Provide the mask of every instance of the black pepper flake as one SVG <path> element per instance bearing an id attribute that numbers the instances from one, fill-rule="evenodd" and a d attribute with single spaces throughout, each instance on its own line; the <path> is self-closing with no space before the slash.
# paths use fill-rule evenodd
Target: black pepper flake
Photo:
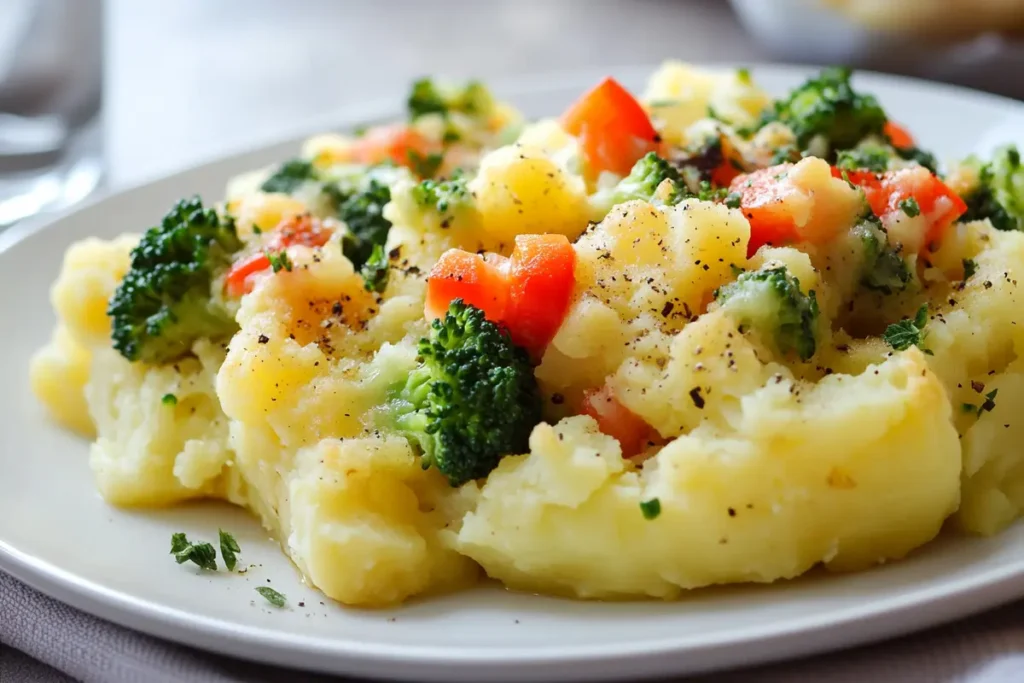
<path id="1" fill-rule="evenodd" d="M 729 507 L 727 511 L 728 511 L 728 515 L 731 517 L 735 517 L 737 513 L 735 509 L 731 507 Z"/>
<path id="2" fill-rule="evenodd" d="M 269 341 L 269 337 L 263 334 L 261 334 L 258 338 L 258 343 L 261 344 L 267 344 Z"/>
<path id="3" fill-rule="evenodd" d="M 985 385 L 980 382 L 972 380 L 971 383 L 971 388 L 977 393 L 981 393 L 985 390 Z"/>
<path id="4" fill-rule="evenodd" d="M 565 399 L 563 395 L 559 393 L 554 393 L 551 397 L 551 402 L 556 405 L 561 405 L 564 403 Z"/>
<path id="5" fill-rule="evenodd" d="M 699 409 L 703 409 L 705 405 L 705 401 L 701 394 L 701 390 L 699 386 L 698 387 L 694 387 L 690 390 L 689 395 L 695 406 Z"/>
<path id="6" fill-rule="evenodd" d="M 674 305 L 673 302 L 666 302 L 660 314 L 664 317 L 668 317 L 674 309 Z"/>

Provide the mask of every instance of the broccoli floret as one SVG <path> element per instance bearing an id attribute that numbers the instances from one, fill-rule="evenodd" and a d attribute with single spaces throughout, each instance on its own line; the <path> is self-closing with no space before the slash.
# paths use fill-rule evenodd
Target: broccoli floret
<path id="1" fill-rule="evenodd" d="M 367 291 L 373 291 L 379 293 L 383 292 L 386 288 L 389 277 L 389 262 L 387 257 L 384 252 L 383 247 L 379 244 L 374 244 L 370 257 L 362 267 L 360 273 Z"/>
<path id="2" fill-rule="evenodd" d="M 851 72 L 848 68 L 835 67 L 822 70 L 818 76 L 811 79 L 791 92 L 788 97 L 775 103 L 774 110 L 762 118 L 762 125 L 774 120 L 783 122 L 793 131 L 801 148 L 806 149 L 813 139 L 820 136 L 826 139 L 833 150 L 852 148 L 866 136 L 874 134 L 881 135 L 887 119 L 885 112 L 873 96 L 858 93 L 853 90 L 850 83 Z"/>
<path id="3" fill-rule="evenodd" d="M 805 294 L 801 291 L 798 279 L 790 274 L 785 266 L 777 266 L 740 274 L 735 282 L 723 286 L 714 292 L 716 300 L 727 313 L 735 318 L 742 328 L 751 327 L 772 341 L 780 355 L 795 351 L 803 361 L 813 357 L 816 347 L 816 326 L 819 310 L 814 290 Z"/>
<path id="4" fill-rule="evenodd" d="M 342 239 L 343 253 L 358 271 L 370 259 L 375 245 L 384 246 L 392 223 L 383 216 L 383 209 L 391 198 L 390 187 L 371 177 L 364 188 L 352 194 L 341 196 L 337 215 L 347 224 L 348 232 Z"/>
<path id="5" fill-rule="evenodd" d="M 878 173 L 884 172 L 888 169 L 890 160 L 892 156 L 892 150 L 884 146 L 875 144 L 865 144 L 853 149 L 838 151 L 835 165 L 840 169 L 850 171 L 859 170 L 866 170 Z"/>
<path id="6" fill-rule="evenodd" d="M 470 205 L 472 201 L 472 195 L 468 188 L 468 180 L 466 176 L 461 174 L 457 174 L 446 180 L 424 180 L 412 189 L 412 197 L 420 207 L 433 209 L 439 214 L 448 214 L 462 206 Z"/>
<path id="7" fill-rule="evenodd" d="M 913 275 L 905 260 L 889 245 L 886 233 L 879 220 L 872 215 L 855 226 L 853 230 L 854 235 L 859 241 L 863 256 L 861 284 L 868 289 L 886 294 L 903 291 L 913 279 Z"/>
<path id="8" fill-rule="evenodd" d="M 929 153 L 917 148 L 900 149 L 875 142 L 864 142 L 854 148 L 837 152 L 836 159 L 836 166 L 845 170 L 868 170 L 878 173 L 887 171 L 893 159 L 901 159 L 914 162 L 926 168 L 932 173 L 937 173 L 937 163 L 935 157 Z"/>
<path id="9" fill-rule="evenodd" d="M 420 453 L 424 469 L 434 465 L 455 486 L 489 475 L 504 455 L 526 452 L 531 429 L 540 421 L 542 403 L 528 353 L 513 343 L 504 329 L 486 319 L 482 311 L 457 299 L 452 302 L 444 319 L 433 321 L 429 337 L 418 342 L 419 365 L 396 392 L 385 414 L 385 423 L 405 436 Z"/>
<path id="10" fill-rule="evenodd" d="M 673 183 L 673 194 L 685 193 L 687 187 L 679 170 L 668 161 L 653 152 L 649 152 L 634 164 L 629 174 L 618 183 L 612 193 L 613 205 L 631 200 L 638 200 L 651 201 L 657 189 L 666 179 Z"/>
<path id="11" fill-rule="evenodd" d="M 237 324 L 219 298 L 213 295 L 212 286 L 218 275 L 230 266 L 232 254 L 243 247 L 231 218 L 222 218 L 212 209 L 205 209 L 199 197 L 179 201 L 158 225 L 148 230 L 131 253 L 130 269 L 110 299 L 107 314 L 111 317 L 113 347 L 129 360 L 156 363 L 170 362 L 188 353 L 196 340 L 203 338 L 218 339 L 228 337 L 237 330 Z"/>
<path id="12" fill-rule="evenodd" d="M 979 178 L 979 186 L 965 198 L 968 208 L 961 220 L 966 222 L 988 218 L 997 230 L 1024 230 L 1024 168 L 1021 164 L 1020 154 L 1015 146 L 1009 145 L 997 150 L 988 164 L 981 165 L 976 159 L 968 159 L 968 164 L 980 165 Z"/>
<path id="13" fill-rule="evenodd" d="M 439 114 L 446 117 L 453 113 L 459 113 L 472 117 L 488 117 L 494 109 L 494 100 L 487 87 L 477 81 L 469 81 L 459 87 L 448 87 L 440 85 L 430 78 L 423 78 L 414 82 L 407 100 L 407 107 L 410 120 L 414 121 L 423 116 L 431 114 Z"/>
<path id="14" fill-rule="evenodd" d="M 264 181 L 260 188 L 262 192 L 292 194 L 301 186 L 307 182 L 320 180 L 315 168 L 310 161 L 301 159 L 293 159 L 284 163 L 268 178 Z"/>

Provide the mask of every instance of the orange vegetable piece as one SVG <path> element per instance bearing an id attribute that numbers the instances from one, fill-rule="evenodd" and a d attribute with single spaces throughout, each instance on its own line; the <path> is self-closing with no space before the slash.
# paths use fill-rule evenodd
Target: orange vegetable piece
<path id="1" fill-rule="evenodd" d="M 586 166 L 594 176 L 603 171 L 610 171 L 623 176 L 628 174 L 635 162 L 649 152 L 657 150 L 660 146 L 660 137 L 641 105 L 622 85 L 609 76 L 573 103 L 560 119 L 563 130 L 578 138 Z"/>
<path id="2" fill-rule="evenodd" d="M 330 239 L 332 231 L 324 228 L 320 220 L 308 214 L 299 214 L 284 219 L 274 229 L 267 242 L 267 249 L 272 252 L 278 252 L 294 245 L 303 245 L 309 247 L 321 247 Z M 230 296 L 239 297 L 250 292 L 253 285 L 253 275 L 271 267 L 271 263 L 265 252 L 261 251 L 240 260 L 233 264 L 225 282 L 226 291 Z"/>
<path id="3" fill-rule="evenodd" d="M 535 358 L 541 355 L 561 325 L 568 310 L 575 285 L 575 251 L 565 236 L 556 234 L 517 235 L 513 253 L 510 259 L 494 254 L 481 255 L 454 249 L 444 252 L 429 274 L 424 315 L 430 320 L 443 317 L 453 299 L 460 299 L 483 310 L 487 319 L 502 325 L 508 330 L 513 342 L 531 352 Z"/>
<path id="4" fill-rule="evenodd" d="M 274 234 L 268 246 L 272 251 L 277 251 L 296 244 L 312 247 L 321 247 L 331 238 L 332 231 L 324 228 L 320 220 L 308 214 L 302 214 L 287 218 L 274 228 Z"/>
<path id="5" fill-rule="evenodd" d="M 514 343 L 538 354 L 542 353 L 559 329 L 568 311 L 575 285 L 575 269 L 576 253 L 566 236 L 558 234 L 520 235 L 515 238 L 515 247 L 512 255 L 509 276 L 510 291 L 509 306 L 505 321 Z"/>
<path id="6" fill-rule="evenodd" d="M 270 259 L 262 252 L 258 252 L 233 264 L 225 281 L 225 288 L 228 295 L 237 298 L 252 291 L 254 275 L 271 267 Z"/>
<path id="7" fill-rule="evenodd" d="M 620 444 L 624 458 L 631 458 L 642 452 L 654 435 L 654 429 L 642 419 L 619 402 L 609 387 L 606 386 L 598 390 L 592 390 L 585 393 L 582 406 L 583 414 L 593 417 L 596 421 L 601 432 L 616 439 Z"/>
<path id="8" fill-rule="evenodd" d="M 441 255 L 429 274 L 425 306 L 425 315 L 428 320 L 444 317 L 452 300 L 459 299 L 484 311 L 485 316 L 493 322 L 503 322 L 508 307 L 509 285 L 503 264 L 492 257 L 486 260 L 481 255 L 457 249 L 450 249 Z"/>
<path id="9" fill-rule="evenodd" d="M 884 125 L 883 132 L 889 139 L 893 147 L 900 149 L 907 149 L 915 146 L 915 141 L 911 134 L 902 125 L 890 120 Z"/>
<path id="10" fill-rule="evenodd" d="M 355 140 L 351 149 L 353 161 L 369 165 L 381 163 L 389 160 L 398 165 L 410 166 L 410 152 L 423 157 L 442 151 L 440 147 L 406 124 L 393 124 L 372 127 L 361 137 Z"/>
<path id="11" fill-rule="evenodd" d="M 792 168 L 792 164 L 782 164 L 737 176 L 729 186 L 730 192 L 740 193 L 740 208 L 750 224 L 751 234 L 748 250 L 748 257 L 753 255 L 761 246 L 768 244 L 776 246 L 798 241 L 800 237 L 798 229 L 783 200 L 788 194 L 798 191 L 787 183 L 779 181 L 776 177 Z"/>
<path id="12" fill-rule="evenodd" d="M 897 212 L 903 212 L 903 203 L 911 197 L 915 200 L 922 215 L 926 217 L 928 225 L 923 244 L 931 244 L 940 241 L 946 229 L 968 210 L 965 202 L 940 179 L 923 168 L 916 167 L 876 174 L 865 171 L 846 172 L 846 178 L 863 189 L 873 212 L 885 222 L 887 218 L 893 218 Z M 833 168 L 833 176 L 842 177 L 843 171 Z"/>

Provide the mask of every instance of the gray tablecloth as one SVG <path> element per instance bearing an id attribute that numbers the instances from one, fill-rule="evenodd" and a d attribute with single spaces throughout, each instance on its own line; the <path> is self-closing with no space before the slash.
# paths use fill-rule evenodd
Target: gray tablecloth
<path id="1" fill-rule="evenodd" d="M 0 680 L 4 683 L 64 683 L 72 679 L 86 683 L 279 683 L 298 680 L 326 683 L 330 679 L 244 663 L 162 642 L 82 613 L 41 594 L 0 572 Z M 787 663 L 687 679 L 693 683 L 787 683 L 791 681 L 820 681 L 824 683 L 1021 683 L 1024 679 L 1024 603 L 1017 603 L 976 617 L 894 641 Z"/>

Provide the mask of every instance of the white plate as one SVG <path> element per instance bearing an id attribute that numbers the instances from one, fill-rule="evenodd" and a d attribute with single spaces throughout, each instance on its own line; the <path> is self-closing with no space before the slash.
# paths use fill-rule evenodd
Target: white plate
<path id="1" fill-rule="evenodd" d="M 29 392 L 26 368 L 30 353 L 48 338 L 52 321 L 47 293 L 68 243 L 90 235 L 110 236 L 153 224 L 178 197 L 194 192 L 218 199 L 229 176 L 294 154 L 298 139 L 204 165 L 97 201 L 38 230 L 14 230 L 0 237 L 0 316 L 8 330 L 0 365 L 5 380 L 0 388 L 0 567 L 56 598 L 123 625 L 194 646 L 256 660 L 345 674 L 439 680 L 606 679 L 675 674 L 751 664 L 884 638 L 968 614 L 1024 595 L 1024 524 L 991 539 L 947 536 L 904 561 L 849 576 L 816 575 L 778 585 L 698 591 L 679 602 L 587 603 L 510 593 L 492 585 L 449 597 L 419 601 L 389 612 L 356 611 L 333 605 L 310 589 L 254 520 L 223 505 L 206 504 L 161 511 L 123 511 L 106 506 L 92 488 L 85 443 L 50 424 Z M 859 86 L 878 95 L 893 117 L 910 126 L 924 146 L 953 157 L 1011 138 L 1024 143 L 1024 104 L 958 89 L 865 74 L 858 77 Z M 244 576 L 198 574 L 168 557 L 169 537 L 173 530 L 211 539 L 219 526 L 236 532 L 246 562 L 259 565 Z M 595 72 L 519 85 L 515 98 L 530 115 L 556 112 L 602 74 Z M 760 66 L 754 75 L 773 92 L 780 93 L 807 75 L 806 69 Z M 253 590 L 269 581 L 290 599 L 286 610 L 271 608 Z M 612 69 L 629 87 L 640 88 L 649 69 Z M 351 125 L 380 117 L 365 112 L 335 119 L 335 124 Z"/>

